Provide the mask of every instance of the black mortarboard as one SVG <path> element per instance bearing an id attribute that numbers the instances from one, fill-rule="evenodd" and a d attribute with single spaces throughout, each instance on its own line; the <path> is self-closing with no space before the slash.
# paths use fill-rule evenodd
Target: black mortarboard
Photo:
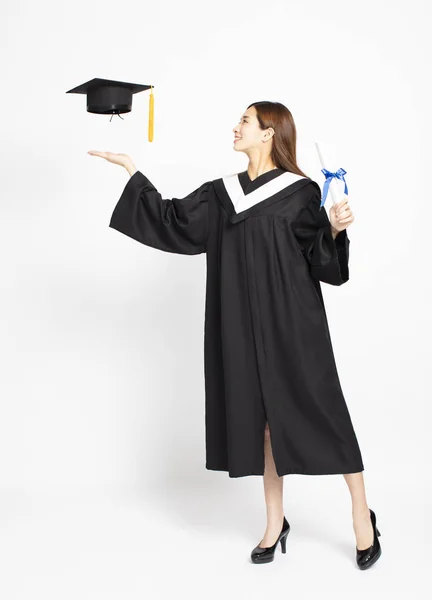
<path id="1" fill-rule="evenodd" d="M 67 93 L 78 93 L 87 95 L 87 111 L 92 113 L 103 114 L 111 114 L 111 115 L 131 112 L 132 106 L 133 94 L 151 88 L 149 103 L 149 124 L 148 137 L 149 141 L 153 141 L 154 105 L 153 91 L 153 86 L 137 84 L 99 78 L 95 78 L 66 92 Z"/>

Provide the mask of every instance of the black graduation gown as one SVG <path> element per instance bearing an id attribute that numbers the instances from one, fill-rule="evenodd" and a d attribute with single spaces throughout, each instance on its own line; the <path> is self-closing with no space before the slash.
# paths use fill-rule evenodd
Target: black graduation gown
<path id="1" fill-rule="evenodd" d="M 130 177 L 112 214 L 109 226 L 143 244 L 163 251 L 188 255 L 206 253 L 207 270 L 204 337 L 206 469 L 227 471 L 230 477 L 264 474 L 264 428 L 268 420 L 272 451 L 278 475 L 293 474 L 315 475 L 359 472 L 364 469 L 358 443 L 337 373 L 320 283 L 340 285 L 348 281 L 349 240 L 345 229 L 333 239 L 325 206 L 319 211 L 321 191 L 316 181 L 279 169 L 273 169 L 251 181 L 246 171 L 204 183 L 184 198 L 164 199 L 147 177 L 140 170 Z"/>

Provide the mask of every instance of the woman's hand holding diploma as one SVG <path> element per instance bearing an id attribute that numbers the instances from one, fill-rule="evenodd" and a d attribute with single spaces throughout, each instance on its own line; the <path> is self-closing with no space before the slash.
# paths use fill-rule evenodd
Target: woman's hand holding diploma
<path id="1" fill-rule="evenodd" d="M 337 234 L 347 228 L 354 220 L 354 216 L 348 204 L 348 196 L 344 193 L 343 199 L 339 202 L 331 206 L 329 213 L 329 217 L 331 224 L 334 238 Z"/>
<path id="2" fill-rule="evenodd" d="M 354 216 L 348 204 L 347 186 L 344 177 L 346 171 L 341 168 L 334 172 L 327 170 L 319 144 L 315 142 L 316 149 L 322 166 L 322 171 L 326 177 L 326 181 L 324 185 L 324 204 L 328 189 L 333 201 L 333 206 L 331 207 L 329 216 L 333 238 L 335 238 L 338 234 L 349 226 L 354 220 Z M 337 197 L 341 192 L 340 183 L 346 187 L 341 201 L 336 202 Z M 335 184 L 339 184 L 339 187 L 335 189 Z M 335 193 L 339 190 L 339 194 Z"/>
<path id="3" fill-rule="evenodd" d="M 137 169 L 131 159 L 127 154 L 121 153 L 104 152 L 92 150 L 87 153 L 93 156 L 98 156 L 105 159 L 109 162 L 122 166 L 128 171 L 131 176 L 137 171 Z"/>

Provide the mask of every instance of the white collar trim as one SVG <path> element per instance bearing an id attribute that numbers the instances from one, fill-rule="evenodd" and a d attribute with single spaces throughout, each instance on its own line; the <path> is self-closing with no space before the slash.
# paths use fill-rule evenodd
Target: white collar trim
<path id="1" fill-rule="evenodd" d="M 300 175 L 289 172 L 285 172 L 262 185 L 248 194 L 244 194 L 239 178 L 239 174 L 230 175 L 222 178 L 226 190 L 231 200 L 237 214 L 274 195 L 288 186 L 305 177 Z"/>

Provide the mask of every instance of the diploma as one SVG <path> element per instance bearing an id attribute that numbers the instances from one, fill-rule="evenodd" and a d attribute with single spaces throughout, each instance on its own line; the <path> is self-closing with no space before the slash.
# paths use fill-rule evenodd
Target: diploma
<path id="1" fill-rule="evenodd" d="M 336 171 L 329 171 L 324 160 L 323 155 L 318 142 L 315 142 L 316 149 L 321 163 L 322 168 L 321 170 L 325 177 L 324 187 L 322 197 L 320 208 L 324 205 L 329 191 L 334 205 L 339 202 L 343 199 L 344 194 L 348 194 L 348 188 L 344 176 L 347 172 L 342 168 L 340 168 Z"/>

